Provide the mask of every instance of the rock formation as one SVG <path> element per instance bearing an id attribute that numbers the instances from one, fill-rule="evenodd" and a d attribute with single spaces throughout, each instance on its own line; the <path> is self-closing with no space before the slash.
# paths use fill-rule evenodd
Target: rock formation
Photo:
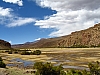
<path id="1" fill-rule="evenodd" d="M 94 25 L 94 26 L 84 30 L 73 32 L 70 34 L 65 36 L 54 38 L 42 39 L 36 42 L 31 43 L 29 44 L 15 45 L 12 47 L 25 48 L 34 48 L 49 47 L 76 47 L 74 46 L 79 47 L 79 46 L 82 47 L 89 47 L 100 46 L 100 24 L 98 24 Z"/>

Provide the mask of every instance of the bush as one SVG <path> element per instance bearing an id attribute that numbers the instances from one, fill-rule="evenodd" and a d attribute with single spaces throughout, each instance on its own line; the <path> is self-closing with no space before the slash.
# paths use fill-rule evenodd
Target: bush
<path id="1" fill-rule="evenodd" d="M 62 66 L 61 65 L 59 66 L 54 66 L 50 63 L 46 62 L 48 63 L 37 62 L 34 64 L 34 68 L 38 70 L 37 71 L 35 75 L 100 75 L 100 65 L 98 61 L 94 64 L 90 63 L 88 65 L 89 71 L 83 70 L 77 70 L 73 69 L 67 70 L 67 73 L 64 72 Z"/>
<path id="2" fill-rule="evenodd" d="M 0 68 L 6 68 L 6 64 L 2 61 L 0 61 Z"/>
<path id="3" fill-rule="evenodd" d="M 12 51 L 9 51 L 8 54 L 12 54 Z"/>
<path id="4" fill-rule="evenodd" d="M 37 50 L 32 52 L 24 51 L 20 54 L 22 55 L 40 55 L 41 53 L 41 51 L 39 50 Z"/>
<path id="5" fill-rule="evenodd" d="M 17 50 L 16 52 L 15 50 L 14 54 L 18 54 Z"/>
<path id="6" fill-rule="evenodd" d="M 83 70 L 75 70 L 73 69 L 68 71 L 67 74 L 68 75 L 100 75 L 100 68 L 98 60 L 95 64 L 89 63 L 88 65 L 89 71 Z"/>
<path id="7" fill-rule="evenodd" d="M 7 52 L 9 52 L 9 50 L 4 51 Z"/>
<path id="8" fill-rule="evenodd" d="M 70 47 L 68 48 L 90 48 L 88 46 L 82 45 L 74 45 Z"/>
<path id="9" fill-rule="evenodd" d="M 0 61 L 3 61 L 1 57 L 0 56 Z"/>
<path id="10" fill-rule="evenodd" d="M 88 75 L 84 73 L 84 74 L 83 73 L 83 72 L 79 70 L 77 70 L 72 69 L 68 71 L 67 74 L 68 75 L 86 75 Z"/>
<path id="11" fill-rule="evenodd" d="M 1 57 L 0 58 L 0 68 L 5 68 L 6 66 L 6 65 L 3 61 Z"/>
<path id="12" fill-rule="evenodd" d="M 61 65 L 59 66 L 54 66 L 50 63 L 46 62 L 48 63 L 37 62 L 34 64 L 34 68 L 37 69 L 36 75 L 65 75 L 67 74 L 63 71 L 63 67 Z"/>
<path id="13" fill-rule="evenodd" d="M 20 54 L 23 55 L 30 55 L 30 53 L 26 51 L 24 51 Z"/>
<path id="14" fill-rule="evenodd" d="M 93 75 L 100 75 L 100 69 L 99 62 L 97 60 L 96 64 L 89 63 L 88 68 L 89 66 L 90 72 L 90 74 Z"/>
<path id="15" fill-rule="evenodd" d="M 33 52 L 33 55 L 40 55 L 41 53 L 41 51 L 39 50 L 37 50 Z"/>

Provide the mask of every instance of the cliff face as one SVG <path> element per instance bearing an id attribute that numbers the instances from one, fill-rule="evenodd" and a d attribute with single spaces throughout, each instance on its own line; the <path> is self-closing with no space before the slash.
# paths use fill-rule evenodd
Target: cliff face
<path id="1" fill-rule="evenodd" d="M 0 49 L 7 49 L 11 48 L 11 44 L 8 42 L 0 39 Z"/>
<path id="2" fill-rule="evenodd" d="M 64 47 L 68 47 L 76 45 L 86 46 L 90 47 L 91 46 L 96 46 L 100 45 L 100 24 L 96 24 L 95 26 L 94 24 L 94 27 L 89 28 L 85 30 L 73 32 L 69 35 L 68 36 L 64 36 L 62 40 L 60 40 L 59 45 L 60 46 Z"/>
<path id="3" fill-rule="evenodd" d="M 100 24 L 96 24 L 96 25 L 93 26 L 95 27 L 91 27 L 87 29 L 79 31 L 73 32 L 69 35 L 64 36 L 55 38 L 43 39 L 42 39 L 39 41 L 34 43 L 28 44 L 25 46 L 25 44 L 17 46 L 16 44 L 16 47 L 20 47 L 25 48 L 25 47 L 29 48 L 33 48 L 46 47 L 71 47 L 76 45 L 85 46 L 91 47 L 92 46 L 100 46 Z"/>

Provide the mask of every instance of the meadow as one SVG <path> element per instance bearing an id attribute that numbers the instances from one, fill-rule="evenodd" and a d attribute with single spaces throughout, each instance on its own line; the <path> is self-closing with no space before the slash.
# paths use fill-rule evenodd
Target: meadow
<path id="1" fill-rule="evenodd" d="M 1 51 L 0 55 L 5 63 L 7 64 L 12 63 L 17 63 L 15 62 L 11 62 L 11 60 L 18 58 L 22 59 L 23 60 L 30 61 L 34 63 L 35 62 L 50 62 L 55 65 L 60 65 L 61 63 L 65 70 L 66 69 L 72 68 L 77 69 L 83 69 L 81 70 L 85 69 L 88 70 L 88 64 L 89 62 L 96 63 L 94 62 L 99 61 L 100 63 L 100 48 L 40 48 L 38 49 L 28 49 L 32 51 L 37 50 L 41 50 L 42 54 L 41 52 L 41 55 L 28 55 L 14 54 L 2 53 Z M 11 68 L 9 65 L 8 67 L 11 69 Z M 24 70 L 25 70 L 24 66 L 23 69 Z M 23 48 L 22 50 L 24 50 Z"/>

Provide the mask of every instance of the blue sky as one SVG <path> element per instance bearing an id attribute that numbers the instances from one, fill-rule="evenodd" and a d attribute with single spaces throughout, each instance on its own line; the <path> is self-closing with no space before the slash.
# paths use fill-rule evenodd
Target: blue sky
<path id="1" fill-rule="evenodd" d="M 100 22 L 100 0 L 80 0 L 0 0 L 0 39 L 6 40 L 7 41 L 12 43 L 10 44 L 19 44 L 27 42 L 31 42 L 43 38 L 57 37 L 67 35 L 71 33 L 72 32 L 82 30 L 90 27 L 94 25 L 95 24 Z"/>

